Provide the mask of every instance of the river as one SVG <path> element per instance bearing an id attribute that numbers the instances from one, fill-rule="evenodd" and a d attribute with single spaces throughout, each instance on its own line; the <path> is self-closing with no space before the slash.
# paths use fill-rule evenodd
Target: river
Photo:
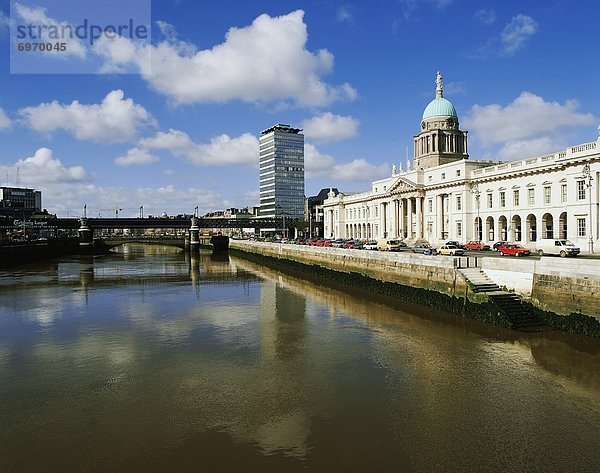
<path id="1" fill-rule="evenodd" d="M 0 271 L 0 472 L 303 471 L 332 472 L 367 471 L 440 472 L 457 471 L 600 472 L 600 340 L 557 332 L 522 334 L 411 305 L 331 281 L 311 279 L 230 255 L 225 257 L 203 253 L 193 258 L 165 247 L 131 245 L 107 256 L 63 258 Z"/>

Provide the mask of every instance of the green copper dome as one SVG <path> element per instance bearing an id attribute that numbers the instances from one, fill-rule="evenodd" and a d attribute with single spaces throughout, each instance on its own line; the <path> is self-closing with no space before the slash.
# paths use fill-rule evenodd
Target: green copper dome
<path id="1" fill-rule="evenodd" d="M 457 117 L 457 113 L 454 107 L 451 102 L 444 98 L 440 96 L 436 96 L 427 106 L 424 111 L 422 118 L 424 119 L 432 117 L 443 116 Z"/>

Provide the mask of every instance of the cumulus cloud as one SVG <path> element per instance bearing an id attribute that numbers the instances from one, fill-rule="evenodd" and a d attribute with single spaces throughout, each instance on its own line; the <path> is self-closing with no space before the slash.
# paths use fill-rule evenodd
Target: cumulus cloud
<path id="1" fill-rule="evenodd" d="M 36 131 L 48 133 L 57 130 L 67 131 L 80 140 L 88 140 L 96 142 L 123 142 L 136 137 L 140 128 L 150 125 L 156 125 L 151 115 L 143 106 L 134 103 L 132 99 L 124 99 L 124 92 L 120 90 L 114 90 L 107 94 L 101 103 L 86 105 L 74 100 L 71 104 L 61 104 L 56 101 L 20 109 L 19 113 L 26 125 Z"/>
<path id="2" fill-rule="evenodd" d="M 351 162 L 338 164 L 335 165 L 333 174 L 337 179 L 345 181 L 373 181 L 384 177 L 389 174 L 389 168 L 387 164 L 383 164 L 378 166 L 372 164 L 361 158 L 352 160 Z"/>
<path id="3" fill-rule="evenodd" d="M 31 187 L 42 187 L 49 184 L 61 184 L 77 182 L 81 182 L 85 180 L 87 176 L 83 167 L 79 166 L 66 166 L 58 159 L 53 157 L 53 153 L 51 149 L 45 148 L 40 148 L 30 157 L 20 159 L 12 166 L 0 166 L 3 176 L 8 172 L 12 174 L 18 168 L 22 182 Z"/>
<path id="4" fill-rule="evenodd" d="M 345 116 L 335 115 L 329 112 L 327 112 L 315 116 L 303 122 L 302 126 L 305 136 L 311 138 L 324 141 L 337 141 L 351 138 L 357 134 L 359 123 L 356 119 L 350 116 Z"/>
<path id="5" fill-rule="evenodd" d="M 194 164 L 211 166 L 240 164 L 258 166 L 259 141 L 254 135 L 247 133 L 233 138 L 226 134 L 213 137 L 208 144 L 196 144 L 186 133 L 179 130 L 171 129 L 167 132 L 159 132 L 153 137 L 140 140 L 139 146 L 146 149 L 165 150 L 178 157 L 184 157 Z"/>
<path id="6" fill-rule="evenodd" d="M 0 130 L 7 129 L 11 127 L 12 123 L 2 108 L 0 108 Z"/>
<path id="7" fill-rule="evenodd" d="M 118 157 L 114 160 L 115 164 L 122 166 L 139 165 L 143 165 L 155 163 L 159 161 L 159 158 L 150 154 L 147 150 L 135 147 L 128 150 L 126 155 Z"/>
<path id="8" fill-rule="evenodd" d="M 505 106 L 497 104 L 483 105 L 475 105 L 463 119 L 463 123 L 473 134 L 475 139 L 479 141 L 485 149 L 499 148 L 498 154 L 501 159 L 520 159 L 538 154 L 554 151 L 563 147 L 561 137 L 566 129 L 594 124 L 598 120 L 590 113 L 581 113 L 579 109 L 580 105 L 576 100 L 568 100 L 564 104 L 546 101 L 541 97 L 529 92 L 522 92 L 515 100 Z"/>
<path id="9" fill-rule="evenodd" d="M 538 25 L 530 16 L 519 14 L 512 18 L 510 22 L 505 27 L 501 33 L 500 38 L 504 54 L 509 55 L 513 54 L 523 47 L 530 37 L 534 35 L 538 30 Z"/>
<path id="10" fill-rule="evenodd" d="M 39 25 L 53 26 L 59 29 L 64 26 L 71 26 L 68 22 L 60 21 L 47 16 L 47 9 L 43 7 L 31 7 L 15 2 L 13 11 L 24 23 Z M 67 47 L 64 51 L 55 51 L 53 50 L 45 52 L 44 54 L 50 54 L 55 58 L 65 59 L 73 56 L 79 59 L 84 59 L 87 54 L 85 46 L 79 38 L 75 37 L 71 38 L 67 35 L 62 41 L 66 43 Z M 41 31 L 41 39 L 46 41 L 55 42 L 56 40 L 49 37 L 47 28 Z M 0 17 L 0 24 L 2 19 Z"/>
<path id="11" fill-rule="evenodd" d="M 306 178 L 311 178 L 325 176 L 342 181 L 370 181 L 382 178 L 390 172 L 386 164 L 378 166 L 369 163 L 363 159 L 355 159 L 346 163 L 337 163 L 335 159 L 330 155 L 321 153 L 313 144 L 305 143 L 305 172 Z"/>
<path id="12" fill-rule="evenodd" d="M 481 9 L 476 11 L 474 15 L 475 19 L 485 25 L 490 25 L 494 23 L 496 19 L 496 14 L 494 10 L 490 9 Z"/>
<path id="13" fill-rule="evenodd" d="M 313 52 L 306 49 L 308 36 L 303 10 L 297 10 L 287 15 L 272 17 L 266 14 L 260 15 L 248 26 L 241 28 L 232 28 L 228 31 L 224 42 L 206 50 L 197 50 L 194 45 L 176 40 L 174 30 L 169 24 L 158 25 L 165 36 L 165 41 L 153 46 L 138 45 L 133 48 L 127 48 L 123 45 L 97 49 L 98 54 L 105 54 L 105 68 L 120 68 L 131 62 L 139 64 L 142 76 L 157 91 L 169 97 L 177 104 L 223 102 L 238 100 L 247 102 L 292 101 L 295 105 L 311 107 L 325 106 L 336 100 L 347 99 L 354 100 L 357 92 L 347 83 L 335 86 L 324 82 L 322 78 L 333 70 L 334 59 L 332 54 L 324 49 Z M 141 64 L 150 50 L 152 66 L 150 70 L 145 70 Z"/>

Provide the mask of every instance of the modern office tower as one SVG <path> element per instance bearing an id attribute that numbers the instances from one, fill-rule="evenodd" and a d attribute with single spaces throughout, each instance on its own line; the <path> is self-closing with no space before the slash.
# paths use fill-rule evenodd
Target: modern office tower
<path id="1" fill-rule="evenodd" d="M 277 124 L 261 132 L 260 143 L 260 216 L 265 217 L 303 218 L 304 210 L 304 136 L 301 129 L 282 124 Z"/>

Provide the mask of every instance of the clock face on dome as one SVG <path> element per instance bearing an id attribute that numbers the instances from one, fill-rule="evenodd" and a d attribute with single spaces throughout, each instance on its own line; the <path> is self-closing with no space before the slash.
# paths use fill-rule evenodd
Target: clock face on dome
<path id="1" fill-rule="evenodd" d="M 448 118 L 447 123 L 448 128 L 452 128 L 454 124 L 454 120 L 453 119 L 449 119 Z"/>
<path id="2" fill-rule="evenodd" d="M 422 129 L 426 129 L 425 128 L 426 124 L 425 126 L 425 121 L 422 121 L 421 125 Z"/>

